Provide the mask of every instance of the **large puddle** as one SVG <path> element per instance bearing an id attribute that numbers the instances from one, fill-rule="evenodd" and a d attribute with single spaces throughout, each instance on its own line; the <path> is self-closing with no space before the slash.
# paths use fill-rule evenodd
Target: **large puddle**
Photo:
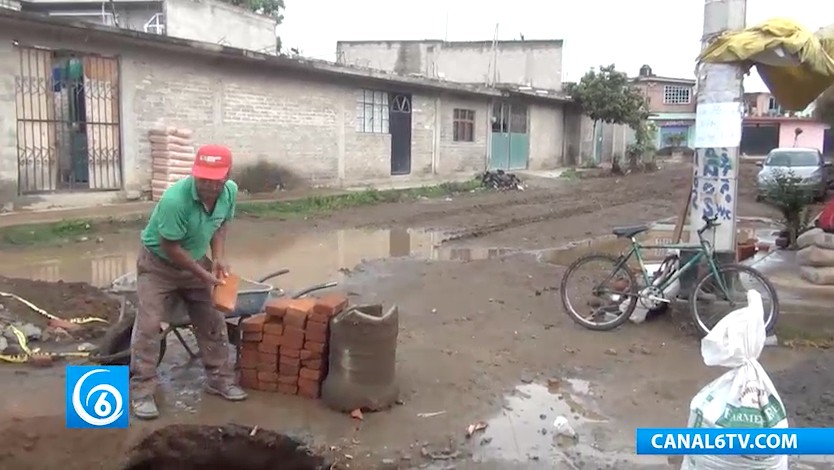
<path id="1" fill-rule="evenodd" d="M 589 382 L 579 379 L 566 378 L 549 380 L 547 384 L 528 383 L 520 385 L 505 397 L 504 406 L 498 414 L 484 423 L 486 428 L 472 437 L 470 444 L 474 462 L 511 462 L 519 466 L 540 468 L 600 468 L 625 464 L 636 465 L 664 465 L 668 463 L 667 457 L 633 455 L 633 436 L 623 436 L 614 430 L 619 428 L 606 417 L 594 409 L 597 392 Z"/>
<path id="2" fill-rule="evenodd" d="M 280 278 L 281 288 L 298 289 L 311 285 L 339 279 L 345 271 L 353 268 L 364 260 L 403 257 L 430 260 L 466 261 L 494 258 L 507 254 L 510 250 L 495 248 L 480 248 L 440 247 L 443 237 L 442 233 L 399 229 L 386 230 L 342 230 L 318 233 L 280 234 L 236 233 L 228 242 L 228 256 L 234 270 L 243 276 L 252 279 L 283 268 L 290 269 L 291 273 Z M 105 287 L 122 274 L 134 271 L 139 242 L 138 235 L 114 236 L 100 241 L 88 240 L 62 247 L 26 250 L 4 253 L 0 274 L 12 277 L 20 277 L 48 281 L 86 282 L 99 287 Z"/>

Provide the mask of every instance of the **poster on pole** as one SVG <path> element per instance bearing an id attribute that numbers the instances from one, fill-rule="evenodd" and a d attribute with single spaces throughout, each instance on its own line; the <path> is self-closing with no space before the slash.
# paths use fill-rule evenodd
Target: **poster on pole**
<path id="1" fill-rule="evenodd" d="M 728 102 L 726 103 L 699 103 L 696 110 L 695 148 L 733 148 L 740 146 L 742 129 L 742 105 L 738 102 Z"/>

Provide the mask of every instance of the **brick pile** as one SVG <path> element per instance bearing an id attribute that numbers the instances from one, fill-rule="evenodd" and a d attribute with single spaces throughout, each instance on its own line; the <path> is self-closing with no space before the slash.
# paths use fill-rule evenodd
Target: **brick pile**
<path id="1" fill-rule="evenodd" d="M 195 156 L 195 149 L 192 137 L 194 133 L 190 130 L 171 127 L 150 130 L 148 136 L 151 148 L 152 174 L 152 197 L 154 201 L 158 201 L 164 191 L 174 183 L 189 175 Z"/>
<path id="2" fill-rule="evenodd" d="M 319 298 L 287 299 L 274 299 L 267 303 L 264 312 L 245 319 L 241 324 L 242 341 L 240 355 L 241 386 L 250 389 L 302 396 L 313 399 L 319 398 L 322 383 L 327 374 L 330 324 L 333 317 L 343 311 L 348 305 L 347 298 L 337 293 Z"/>

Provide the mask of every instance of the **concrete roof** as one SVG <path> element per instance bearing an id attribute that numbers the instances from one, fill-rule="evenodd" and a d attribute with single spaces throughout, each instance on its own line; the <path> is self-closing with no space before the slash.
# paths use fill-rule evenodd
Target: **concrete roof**
<path id="1" fill-rule="evenodd" d="M 635 82 L 648 82 L 669 83 L 680 84 L 693 85 L 697 82 L 695 79 L 677 78 L 652 75 L 653 76 L 639 76 L 632 79 Z"/>
<path id="2" fill-rule="evenodd" d="M 343 65 L 316 59 L 290 57 L 285 55 L 272 55 L 210 43 L 153 34 L 64 18 L 57 18 L 35 13 L 24 12 L 0 8 L 0 29 L 31 25 L 52 28 L 58 31 L 81 33 L 89 37 L 97 37 L 107 40 L 123 42 L 145 47 L 262 65 L 263 67 L 335 77 L 369 81 L 382 84 L 403 86 L 413 89 L 420 89 L 461 94 L 471 94 L 492 97 L 517 97 L 548 102 L 552 104 L 570 102 L 570 98 L 563 93 L 553 92 L 543 94 L 520 90 L 500 89 L 477 85 L 459 83 L 414 76 L 401 75 L 363 67 Z"/>
<path id="3" fill-rule="evenodd" d="M 357 45 L 364 44 L 382 44 L 386 45 L 403 44 L 445 44 L 453 47 L 460 46 L 480 47 L 493 45 L 493 40 L 461 41 L 446 41 L 438 39 L 425 39 L 421 40 L 339 40 L 336 44 L 353 44 Z M 540 39 L 522 40 L 499 40 L 495 41 L 495 45 L 506 46 L 532 47 L 553 46 L 561 46 L 565 42 L 561 39 Z"/>

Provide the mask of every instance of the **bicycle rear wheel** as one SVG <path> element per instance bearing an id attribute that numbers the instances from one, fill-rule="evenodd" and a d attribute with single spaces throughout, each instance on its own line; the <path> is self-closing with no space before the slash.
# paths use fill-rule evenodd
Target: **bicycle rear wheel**
<path id="1" fill-rule="evenodd" d="M 695 325 L 703 336 L 707 335 L 716 324 L 729 313 L 747 305 L 746 291 L 753 289 L 761 293 L 764 310 L 764 321 L 767 334 L 771 334 L 777 322 L 779 311 L 779 303 L 776 290 L 765 276 L 755 269 L 745 265 L 737 264 L 726 264 L 718 267 L 718 273 L 724 279 L 729 291 L 725 294 L 721 288 L 714 272 L 709 270 L 698 280 L 690 296 L 690 312 Z"/>
<path id="2" fill-rule="evenodd" d="M 589 254 L 574 261 L 568 268 L 562 279 L 560 291 L 563 306 L 567 314 L 578 324 L 591 330 L 600 331 L 613 330 L 627 321 L 635 309 L 638 299 L 637 295 L 638 289 L 636 278 L 626 264 L 620 265 L 619 259 L 607 254 Z M 587 288 L 588 292 L 583 292 L 574 297 L 568 291 L 574 281 Z"/>

